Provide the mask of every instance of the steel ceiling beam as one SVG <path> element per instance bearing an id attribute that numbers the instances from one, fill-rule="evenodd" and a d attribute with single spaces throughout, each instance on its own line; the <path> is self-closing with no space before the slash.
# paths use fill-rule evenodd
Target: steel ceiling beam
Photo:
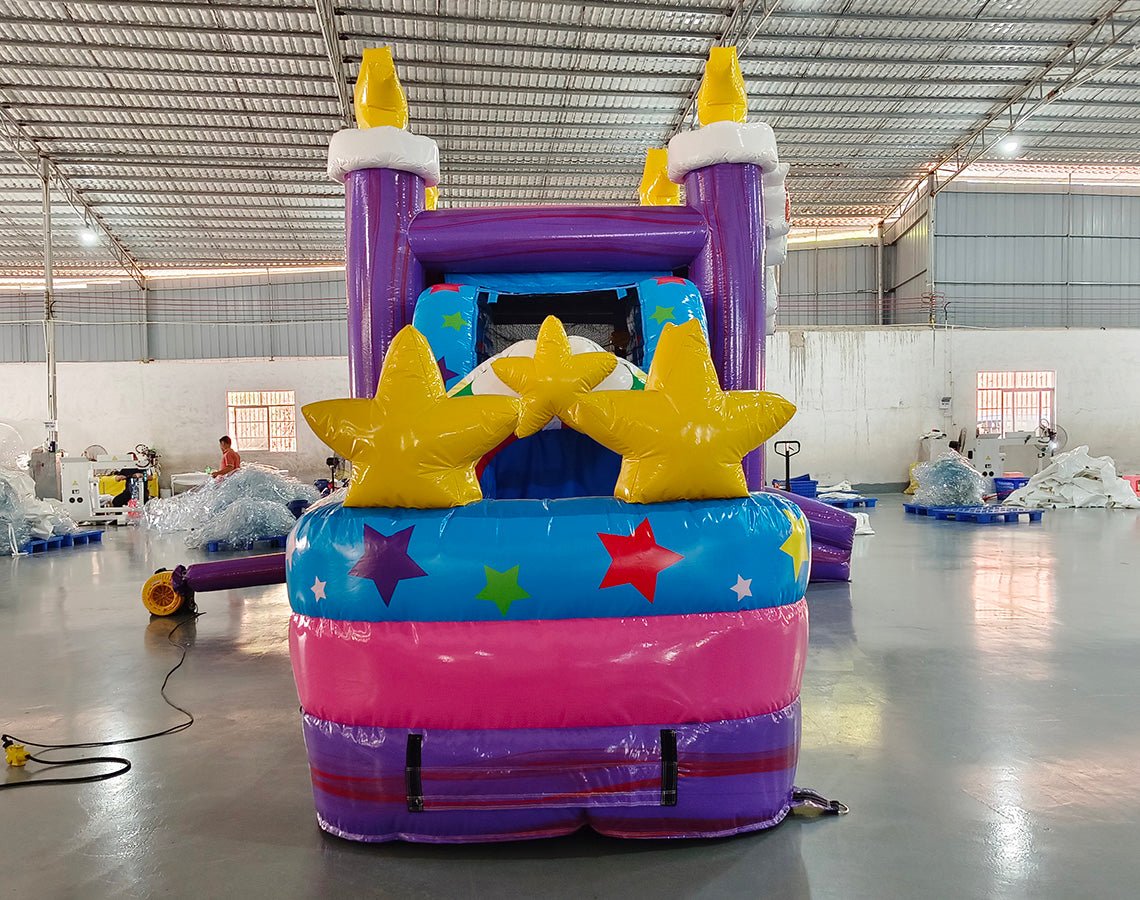
<path id="1" fill-rule="evenodd" d="M 1035 58 L 1016 60 L 970 57 L 941 58 L 890 56 L 861 56 L 830 54 L 789 55 L 768 53 L 754 64 L 899 66 L 1008 70 L 1036 69 L 1047 65 L 1047 60 Z M 35 49 L 74 50 L 99 53 L 169 54 L 172 48 L 153 44 L 103 43 L 66 41 L 50 39 L 4 37 L 3 45 Z M 177 54 L 182 57 L 204 57 L 214 59 L 292 60 L 298 62 L 325 63 L 326 54 L 284 50 L 275 51 L 271 56 L 260 50 L 248 50 L 217 47 L 178 47 Z M 464 48 L 496 54 L 506 51 L 525 53 L 563 53 L 573 56 L 576 60 L 591 59 L 613 63 L 614 51 L 576 48 L 570 45 L 548 47 L 536 46 L 532 43 L 463 41 Z M 495 70 L 523 72 L 529 67 L 550 75 L 550 66 L 527 67 L 480 60 L 476 62 L 464 61 L 405 58 L 400 61 L 405 66 L 422 65 L 432 67 L 457 66 L 467 69 Z M 574 73 L 607 76 L 618 74 L 641 78 L 691 77 L 691 72 L 664 72 L 648 69 L 618 71 L 601 68 L 597 69 L 576 69 Z M 673 50 L 659 53 L 640 51 L 636 54 L 639 58 L 702 63 L 708 54 Z M 397 38 L 401 46 L 420 46 L 438 50 L 439 42 L 434 39 L 403 36 Z M 344 54 L 344 62 L 356 66 L 362 61 L 360 55 Z M 300 34 L 295 37 L 316 39 L 315 35 Z M 369 40 L 384 39 L 377 36 L 370 36 Z M 740 5 L 750 0 L 736 0 Z"/>
<path id="2" fill-rule="evenodd" d="M 23 107 L 26 111 L 45 112 L 57 110 L 102 113 L 97 119 L 60 124 L 51 118 L 21 118 L 22 125 L 67 128 L 146 127 L 157 125 L 168 130 L 189 130 L 189 121 L 196 118 L 283 119 L 292 122 L 310 120 L 342 121 L 338 113 L 297 113 L 286 110 L 184 109 L 157 106 L 133 107 L 69 103 L 51 104 L 10 104 Z M 580 107 L 565 107 L 558 119 L 424 117 L 414 117 L 418 125 L 452 124 L 467 127 L 531 127 L 586 128 L 600 131 L 615 130 L 630 134 L 644 133 L 665 126 L 666 110 L 633 110 Z M 762 99 L 750 105 L 750 110 L 779 131 L 800 129 L 787 121 L 802 118 L 817 120 L 852 120 L 861 124 L 857 129 L 845 125 L 827 126 L 840 130 L 880 130 L 883 126 L 867 122 L 910 121 L 923 123 L 925 131 L 929 129 L 929 123 L 976 122 L 976 114 L 965 111 L 900 111 L 836 110 L 799 108 L 771 109 Z M 1083 126 L 1096 124 L 1127 125 L 1135 123 L 1135 118 L 1127 115 L 1113 116 L 1081 115 L 1070 113 L 1059 115 L 1037 115 L 1034 122 Z M 526 109 L 506 104 L 495 106 L 479 103 L 479 109 L 500 112 L 552 112 L 548 105 L 535 104 Z M 269 132 L 329 134 L 328 128 L 303 128 L 295 124 L 282 128 L 255 126 L 257 131 Z M 252 130 L 248 124 L 219 124 L 211 122 L 203 127 L 222 132 Z M 143 115 L 180 119 L 178 123 L 133 121 L 128 116 Z M 416 104 L 449 109 L 464 105 L 441 102 L 437 104 Z M 632 116 L 658 117 L 658 121 L 629 121 Z M 568 114 L 580 114 L 580 121 L 568 121 L 563 117 Z M 1077 104 L 1083 108 L 1098 105 L 1094 102 Z M 1126 105 L 1128 109 L 1140 108 L 1140 103 Z M 612 113 L 614 118 L 602 118 L 603 113 Z"/>
<path id="3" fill-rule="evenodd" d="M 971 57 L 941 58 L 894 56 L 858 56 L 823 53 L 803 55 L 765 53 L 761 58 L 741 61 L 747 78 L 750 71 L 755 78 L 756 67 L 772 63 L 791 64 L 859 64 L 881 66 L 911 65 L 924 67 L 941 66 L 955 66 L 1003 69 L 1034 69 L 1045 66 L 1049 60 L 1040 56 L 1018 60 Z M 607 49 L 577 48 L 570 44 L 544 45 L 529 41 L 485 41 L 464 39 L 460 45 L 466 49 L 497 54 L 507 51 L 529 54 L 568 54 L 577 60 L 590 59 L 613 63 L 616 51 Z M 652 51 L 639 48 L 629 53 L 639 59 L 656 59 L 671 62 L 704 64 L 708 53 L 674 50 Z M 344 35 L 345 40 L 354 39 L 358 42 L 393 42 L 401 46 L 439 48 L 437 39 L 412 36 Z M 849 41 L 820 36 L 806 36 L 803 42 L 824 41 L 829 44 L 851 43 L 858 47 L 866 47 L 868 38 L 854 38 Z M 691 72 L 666 73 L 650 70 L 643 70 L 637 74 L 643 77 L 691 77 Z M 436 60 L 402 57 L 399 62 L 403 65 L 439 65 Z M 490 67 L 483 60 L 475 62 L 463 62 L 464 66 L 484 69 Z M 360 63 L 360 56 L 350 54 L 345 57 L 347 63 Z M 613 70 L 589 70 L 594 74 L 615 74 Z M 494 68 L 518 69 L 512 65 L 495 63 Z M 756 0 L 737 0 L 738 7 L 751 4 Z M 796 36 L 777 36 L 782 41 L 796 41 Z M 940 41 L 941 46 L 952 48 L 956 44 Z"/>
<path id="4" fill-rule="evenodd" d="M 346 77 L 340 36 L 338 30 L 332 0 L 314 0 L 314 6 L 327 56 L 333 83 L 339 103 L 341 117 L 345 127 L 352 127 L 353 121 L 352 95 Z"/>
<path id="5" fill-rule="evenodd" d="M 990 152 L 1001 141 L 1021 127 L 1052 102 L 1101 74 L 1140 53 L 1140 46 L 1124 45 L 1124 40 L 1140 26 L 1140 19 L 1121 20 L 1119 13 L 1134 0 L 1117 0 L 1112 7 L 1083 32 L 1063 53 L 1059 55 L 1033 80 L 982 121 L 931 166 L 930 174 L 912 188 L 884 217 L 884 223 L 895 220 L 926 191 L 933 195 L 942 190 L 972 164 Z"/>
<path id="6" fill-rule="evenodd" d="M 182 99 L 186 98 L 261 100 L 334 104 L 338 102 L 337 97 L 329 95 L 273 91 L 188 89 L 183 86 L 167 88 L 145 87 L 119 87 L 102 84 L 86 85 L 66 85 L 66 90 L 72 94 L 90 93 L 113 97 L 166 97 Z M 3 81 L 0 85 L 0 90 L 8 93 L 33 91 L 40 93 L 53 90 L 54 85 L 32 84 Z M 31 101 L 37 105 L 62 108 L 63 104 L 37 101 Z"/>
<path id="7" fill-rule="evenodd" d="M 200 11 L 204 13 L 217 12 L 231 12 L 255 14 L 270 13 L 284 13 L 307 14 L 311 13 L 311 7 L 300 3 L 276 2 L 257 3 L 238 0 L 130 0 L 128 5 L 132 7 L 165 10 Z M 116 5 L 114 0 L 58 0 L 60 5 L 73 6 L 101 6 Z"/>
<path id="8" fill-rule="evenodd" d="M 750 107 L 788 100 L 805 100 L 814 102 L 924 104 L 935 102 L 953 104 L 994 104 L 993 94 L 955 94 L 947 98 L 943 83 L 911 83 L 910 87 L 931 92 L 927 94 L 913 93 L 838 94 L 797 91 L 787 94 L 756 90 L 750 98 Z M 179 99 L 242 100 L 263 100 L 336 105 L 339 99 L 330 95 L 289 93 L 276 91 L 192 90 L 184 88 L 126 87 L 72 85 L 67 88 L 73 93 L 87 93 L 110 97 L 163 97 Z M 420 90 L 456 89 L 493 95 L 508 90 L 517 93 L 552 93 L 554 89 L 483 84 L 468 85 L 405 81 L 410 107 L 430 107 L 453 108 L 467 103 L 416 97 Z M 590 102 L 600 95 L 632 99 L 638 96 L 660 99 L 659 91 L 627 92 L 619 89 L 603 91 L 592 89 L 587 96 L 566 96 L 564 109 L 644 113 L 674 113 L 675 105 L 657 106 L 639 103 L 628 107 L 598 105 Z M 80 110 L 108 108 L 120 111 L 219 112 L 231 111 L 213 107 L 127 106 L 78 101 L 59 102 L 36 100 L 12 101 L 9 106 Z M 1091 105 L 1140 109 L 1139 94 L 1136 100 L 1098 98 L 1086 100 L 1060 98 L 1056 104 L 1076 106 Z M 508 102 L 480 99 L 471 103 L 487 109 L 550 110 L 550 103 Z M 248 114 L 338 117 L 339 113 L 326 111 L 294 113 L 270 107 L 252 110 Z M 8 93 L 33 92 L 41 93 L 52 88 L 42 84 L 0 83 L 0 90 Z M 1103 91 L 1105 86 L 1086 83 L 1073 88 Z M 784 83 L 784 79 L 764 79 L 769 83 Z M 785 81 L 801 84 L 803 80 L 790 78 Z"/>
<path id="9" fill-rule="evenodd" d="M 376 10 L 373 14 L 387 21 L 434 24 L 441 23 L 465 27 L 508 28 L 577 35 L 582 32 L 581 26 L 574 23 L 556 23 L 538 18 L 499 20 L 438 13 L 394 12 Z M 925 36 L 906 33 L 869 36 L 862 34 L 822 34 L 818 32 L 756 31 L 751 40 L 766 40 L 778 42 L 822 42 L 865 46 L 868 40 L 881 40 L 896 44 L 945 47 L 948 39 L 943 36 Z M 642 37 L 662 38 L 661 28 L 630 26 L 602 26 L 590 24 L 587 29 L 589 33 L 631 38 L 631 47 L 613 48 L 611 52 L 629 52 L 652 57 L 673 58 L 675 53 L 665 50 L 647 51 L 635 42 Z M 1064 38 L 1035 38 L 1003 37 L 999 41 L 1003 47 L 1027 49 L 1053 49 L 1067 46 L 1069 41 Z M 415 36 L 394 34 L 390 32 L 347 31 L 341 35 L 345 41 L 370 42 L 381 41 L 395 43 L 426 40 Z M 669 26 L 668 38 L 698 41 L 719 38 L 716 29 L 690 31 Z M 560 43 L 548 42 L 528 44 L 536 51 L 568 51 L 574 48 L 573 40 Z M 989 47 L 995 42 L 991 34 L 975 37 L 963 36 L 954 38 L 954 43 Z M 744 35 L 739 30 L 725 38 L 731 44 Z M 812 13 L 811 20 L 830 19 L 826 14 Z M 909 25 L 907 20 L 895 18 L 890 24 Z M 467 38 L 461 38 L 462 44 L 468 45 Z M 843 20 L 851 20 L 851 16 L 844 14 Z M 771 15 L 779 18 L 779 9 Z"/>
<path id="10" fill-rule="evenodd" d="M 86 31 L 108 31 L 120 34 L 127 32 L 151 32 L 161 34 L 198 35 L 215 38 L 222 33 L 233 36 L 252 36 L 281 39 L 295 39 L 299 38 L 316 39 L 316 35 L 299 32 L 295 29 L 272 28 L 260 23 L 256 27 L 219 29 L 218 24 L 205 24 L 201 25 L 167 22 L 155 22 L 91 19 L 36 17 L 5 15 L 3 20 L 5 25 L 57 28 L 76 34 Z M 204 6 L 203 12 L 224 11 L 220 6 Z M 313 15 L 313 8 L 304 10 L 304 15 Z M 130 8 L 134 2 L 126 2 L 120 5 Z M 77 46 L 83 45 L 76 41 Z"/>
<path id="11" fill-rule="evenodd" d="M 219 47 L 173 47 L 151 44 L 108 43 L 80 42 L 47 38 L 25 38 L 3 37 L 3 46 L 58 50 L 81 50 L 87 52 L 136 53 L 167 55 L 173 52 L 180 56 L 186 56 L 228 59 L 281 60 L 320 63 L 325 59 L 323 53 L 285 50 L 274 51 L 271 55 L 261 50 L 244 50 Z M 319 40 L 319 36 L 300 33 L 293 37 Z"/>
<path id="12" fill-rule="evenodd" d="M 0 137 L 10 148 L 33 172 L 40 174 L 61 193 L 78 214 L 81 208 L 84 220 L 95 226 L 105 237 L 107 246 L 116 261 L 143 290 L 146 286 L 145 277 L 138 262 L 130 250 L 107 224 L 98 211 L 82 192 L 73 185 L 37 140 L 27 134 L 6 109 L 0 107 Z"/>
<path id="13" fill-rule="evenodd" d="M 902 14 L 853 12 L 843 9 L 842 18 L 857 21 L 906 25 L 911 24 L 954 24 L 987 26 L 1056 25 L 1075 27 L 1088 27 L 1096 21 L 1090 17 L 1013 16 L 953 14 Z M 652 12 L 694 17 L 723 18 L 724 10 L 716 7 L 699 7 L 646 0 L 639 2 L 628 0 L 543 0 L 543 7 L 566 7 L 578 10 L 585 8 L 607 11 Z M 774 14 L 776 18 L 814 20 L 828 14 L 816 10 L 799 9 L 781 9 Z M 337 6 L 337 11 L 342 15 L 384 16 L 386 11 L 350 4 Z"/>
<path id="14" fill-rule="evenodd" d="M 478 67 L 482 72 L 474 71 L 471 64 L 445 60 L 420 62 L 403 60 L 397 63 L 405 87 L 415 86 L 433 89 L 509 90 L 521 93 L 561 94 L 578 88 L 566 84 L 567 79 L 604 77 L 610 81 L 620 80 L 643 81 L 647 78 L 661 80 L 685 80 L 687 75 L 625 70 L 586 70 L 562 71 L 540 66 L 515 66 L 480 63 Z M 190 68 L 169 69 L 80 63 L 76 62 L 61 63 L 44 60 L 21 60 L 2 63 L 22 72 L 49 71 L 73 75 L 82 72 L 103 76 L 114 75 L 169 79 L 181 85 L 188 79 L 255 81 L 286 83 L 292 82 L 323 86 L 327 84 L 327 77 L 319 74 L 276 71 L 210 70 Z M 843 76 L 822 74 L 745 74 L 750 94 L 763 90 L 762 83 L 855 85 L 876 86 L 915 86 L 915 77 L 885 74 Z M 491 80 L 472 81 L 423 79 L 403 74 L 411 66 L 452 71 L 462 78 L 471 78 L 485 72 L 500 72 L 559 79 L 557 86 L 513 85 Z M 1021 87 L 1023 79 L 974 76 L 939 77 L 938 84 L 945 88 L 964 86 Z M 603 95 L 661 97 L 661 89 L 611 88 L 582 88 L 581 92 Z M 1111 84 L 1112 89 L 1140 90 L 1140 84 Z M 857 64 L 862 60 L 852 57 L 844 61 Z"/>
<path id="15" fill-rule="evenodd" d="M 90 100 L 48 101 L 37 99 L 7 102 L 6 107 L 20 107 L 31 111 L 44 110 L 138 113 L 165 115 L 232 115 L 340 120 L 341 115 L 336 111 L 283 109 L 276 105 L 254 108 L 241 108 L 197 105 L 189 107 L 165 105 L 125 105 L 110 98 L 125 96 L 162 96 L 179 99 L 188 97 L 185 91 L 147 91 L 91 89 L 90 93 L 111 99 L 107 104 Z M 797 92 L 793 94 L 762 94 L 750 98 L 749 109 L 761 113 L 772 104 L 783 104 L 795 101 L 820 104 L 841 103 L 848 106 L 874 104 L 915 105 L 928 109 L 933 102 L 948 105 L 971 104 L 993 106 L 993 96 L 961 97 L 949 100 L 939 96 L 886 94 L 870 95 L 840 95 Z M 551 112 L 551 103 L 478 100 L 471 102 L 410 97 L 409 105 L 415 109 L 424 108 L 454 109 L 458 107 L 475 106 L 482 110 L 532 112 Z M 563 111 L 597 114 L 608 113 L 626 116 L 668 116 L 675 113 L 675 105 L 657 106 L 640 104 L 624 106 L 590 104 L 588 96 L 569 98 L 583 101 L 562 104 Z M 1061 100 L 1056 102 L 1075 106 L 1093 105 L 1134 109 L 1140 108 L 1140 100 Z M 251 95 L 240 92 L 217 92 L 203 91 L 191 96 L 214 100 L 249 99 Z M 278 97 L 267 93 L 263 98 L 281 102 L 306 100 L 334 105 L 337 99 L 330 97 Z M 42 89 L 0 84 L 0 90 L 9 94 Z M 824 112 L 830 115 L 868 115 L 865 110 Z M 498 94 L 503 89 L 485 89 Z"/>

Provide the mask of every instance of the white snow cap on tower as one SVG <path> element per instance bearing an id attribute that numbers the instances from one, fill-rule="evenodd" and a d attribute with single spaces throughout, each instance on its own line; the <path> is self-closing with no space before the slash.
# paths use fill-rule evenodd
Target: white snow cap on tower
<path id="1" fill-rule="evenodd" d="M 719 121 L 695 130 L 677 133 L 669 142 L 667 174 L 671 181 L 680 183 L 689 172 L 719 163 L 750 163 L 760 166 L 764 172 L 774 171 L 779 164 L 775 136 L 770 126 L 764 123 L 739 123 L 728 121 Z"/>
<path id="2" fill-rule="evenodd" d="M 330 178 L 342 184 L 348 172 L 370 168 L 385 168 L 408 172 L 421 176 L 430 188 L 439 184 L 440 174 L 438 145 L 432 139 L 390 126 L 381 126 L 364 129 L 345 129 L 335 133 L 330 141 L 327 172 Z"/>

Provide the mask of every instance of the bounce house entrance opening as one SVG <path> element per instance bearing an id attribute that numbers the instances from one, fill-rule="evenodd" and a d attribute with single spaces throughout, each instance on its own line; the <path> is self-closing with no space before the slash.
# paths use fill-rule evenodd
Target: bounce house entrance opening
<path id="1" fill-rule="evenodd" d="M 482 343 L 479 354 L 480 362 L 499 353 L 518 341 L 536 338 L 542 321 L 551 314 L 561 319 L 569 335 L 587 338 L 605 349 L 640 366 L 642 356 L 641 313 L 636 286 L 566 293 L 500 294 L 480 291 L 478 302 Z M 505 445 L 488 459 L 479 479 L 485 496 L 494 499 L 557 498 L 612 495 L 620 467 L 621 457 L 587 437 L 566 426 L 549 429 Z"/>
<path id="2" fill-rule="evenodd" d="M 615 355 L 641 366 L 643 343 L 640 326 L 640 304 L 636 286 L 567 293 L 501 294 L 480 291 L 479 298 L 480 333 L 484 339 L 479 356 L 480 361 L 496 355 L 517 341 L 536 338 L 542 321 L 551 314 L 562 320 L 568 334 L 588 338 Z"/>

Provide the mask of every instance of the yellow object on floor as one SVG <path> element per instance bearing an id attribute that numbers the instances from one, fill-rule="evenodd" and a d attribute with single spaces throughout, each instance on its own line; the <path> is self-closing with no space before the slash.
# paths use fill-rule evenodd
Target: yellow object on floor
<path id="1" fill-rule="evenodd" d="M 152 615 L 161 616 L 168 616 L 178 611 L 183 604 L 184 598 L 174 588 L 172 584 L 173 573 L 169 571 L 161 571 L 150 577 L 143 586 L 142 593 L 142 601 L 144 606 Z"/>
<path id="2" fill-rule="evenodd" d="M 907 495 L 912 495 L 917 491 L 918 487 L 914 474 L 914 470 L 920 463 L 915 462 L 910 465 L 909 474 L 909 483 L 903 493 Z"/>

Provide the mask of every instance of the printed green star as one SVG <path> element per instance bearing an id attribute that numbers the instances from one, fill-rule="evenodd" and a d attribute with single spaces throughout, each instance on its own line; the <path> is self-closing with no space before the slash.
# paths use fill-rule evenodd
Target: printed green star
<path id="1" fill-rule="evenodd" d="M 500 572 L 488 566 L 484 566 L 486 584 L 482 590 L 476 595 L 476 599 L 485 600 L 495 603 L 503 615 L 507 615 L 513 602 L 529 598 L 530 594 L 523 589 L 518 583 L 519 566 L 517 565 L 504 572 Z"/>
<path id="2" fill-rule="evenodd" d="M 675 307 L 665 307 L 657 305 L 651 318 L 660 325 L 667 321 L 672 321 L 674 318 L 674 311 Z"/>
<path id="3" fill-rule="evenodd" d="M 443 328 L 451 328 L 457 331 L 461 331 L 466 322 L 461 312 L 443 315 Z"/>

